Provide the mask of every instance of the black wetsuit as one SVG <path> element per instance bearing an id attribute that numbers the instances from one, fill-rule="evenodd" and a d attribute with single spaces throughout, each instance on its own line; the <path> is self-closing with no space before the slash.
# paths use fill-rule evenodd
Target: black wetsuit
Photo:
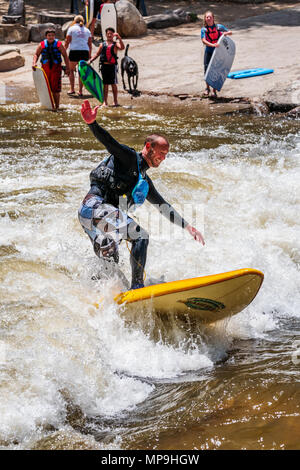
<path id="1" fill-rule="evenodd" d="M 111 155 L 104 165 L 112 170 L 115 178 L 115 182 L 113 189 L 111 184 L 108 185 L 103 179 L 103 162 L 96 168 L 90 174 L 91 187 L 89 193 L 101 197 L 107 203 L 117 207 L 119 206 L 119 197 L 125 194 L 130 205 L 133 203 L 131 193 L 137 182 L 139 174 L 137 163 L 137 157 L 139 160 L 139 168 L 142 175 L 147 181 L 149 185 L 149 191 L 146 199 L 152 204 L 156 205 L 160 213 L 169 219 L 173 223 L 185 229 L 188 224 L 179 214 L 160 194 L 156 189 L 152 181 L 146 172 L 149 168 L 141 153 L 138 153 L 133 149 L 116 141 L 116 140 L 95 121 L 89 127 L 98 141 L 102 143 Z M 148 234 L 141 228 L 141 236 L 133 240 L 128 239 L 132 242 L 131 260 L 132 272 L 132 288 L 143 286 L 143 272 L 146 261 L 147 248 L 148 244 Z"/>

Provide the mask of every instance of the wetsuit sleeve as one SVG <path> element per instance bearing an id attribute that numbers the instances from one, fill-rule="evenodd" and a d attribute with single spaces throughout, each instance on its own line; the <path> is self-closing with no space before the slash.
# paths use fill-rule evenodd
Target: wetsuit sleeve
<path id="1" fill-rule="evenodd" d="M 165 200 L 155 188 L 153 183 L 151 179 L 147 175 L 147 179 L 149 186 L 149 191 L 147 197 L 148 202 L 152 204 L 157 205 L 160 213 L 170 220 L 170 222 L 180 227 L 184 228 L 189 225 L 171 205 Z"/>
<path id="2" fill-rule="evenodd" d="M 104 129 L 95 121 L 93 123 L 88 125 L 91 130 L 98 141 L 102 143 L 106 148 L 110 154 L 114 155 L 115 158 L 120 160 L 124 164 L 130 166 L 134 162 L 136 162 L 136 152 L 128 146 L 121 144 L 116 140 Z"/>

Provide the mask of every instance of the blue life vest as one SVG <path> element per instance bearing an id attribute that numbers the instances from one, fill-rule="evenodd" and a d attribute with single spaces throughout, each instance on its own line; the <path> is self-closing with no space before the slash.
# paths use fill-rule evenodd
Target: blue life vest
<path id="1" fill-rule="evenodd" d="M 56 38 L 52 44 L 48 44 L 48 42 L 46 38 L 45 40 L 41 42 L 42 51 L 41 54 L 41 63 L 45 65 L 48 61 L 51 64 L 56 63 L 54 64 L 59 64 L 62 62 L 61 53 L 59 49 L 62 43 L 58 40 Z"/>
<path id="2" fill-rule="evenodd" d="M 149 185 L 147 181 L 142 175 L 140 171 L 139 160 L 139 156 L 137 152 L 137 162 L 138 172 L 139 174 L 137 183 L 131 193 L 134 204 L 138 206 L 143 204 L 148 194 L 149 190 Z"/>

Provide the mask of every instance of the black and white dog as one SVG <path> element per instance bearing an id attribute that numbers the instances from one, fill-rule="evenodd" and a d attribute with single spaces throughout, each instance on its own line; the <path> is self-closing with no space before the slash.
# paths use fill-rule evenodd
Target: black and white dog
<path id="1" fill-rule="evenodd" d="M 124 90 L 126 90 L 131 94 L 134 96 L 140 96 L 141 93 L 137 90 L 138 76 L 138 66 L 136 62 L 130 57 L 128 55 L 129 44 L 128 43 L 125 50 L 125 54 L 121 61 L 121 71 L 123 86 Z M 124 77 L 125 72 L 126 72 L 128 81 L 129 90 L 126 89 L 126 87 Z"/>

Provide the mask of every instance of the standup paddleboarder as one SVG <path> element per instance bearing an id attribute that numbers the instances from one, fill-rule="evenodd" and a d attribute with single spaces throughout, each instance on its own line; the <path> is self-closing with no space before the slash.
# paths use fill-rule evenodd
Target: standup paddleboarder
<path id="1" fill-rule="evenodd" d="M 84 121 L 88 124 L 96 139 L 106 147 L 110 155 L 101 162 L 90 174 L 91 187 L 84 199 L 79 210 L 79 221 L 92 242 L 95 253 L 99 258 L 103 257 L 107 260 L 113 260 L 117 263 L 119 259 L 118 246 L 123 239 L 128 240 L 132 245 L 130 260 L 132 271 L 132 277 L 131 290 L 144 287 L 143 277 L 149 239 L 149 234 L 120 207 L 119 200 L 126 197 L 128 206 L 136 204 L 140 205 L 146 200 L 158 207 L 159 211 L 173 223 L 187 230 L 194 239 L 204 245 L 204 239 L 201 233 L 182 218 L 179 214 L 157 191 L 152 181 L 146 173 L 149 168 L 157 168 L 165 159 L 169 150 L 169 144 L 165 136 L 154 134 L 147 137 L 141 152 L 137 152 L 133 149 L 116 141 L 113 137 L 96 122 L 97 113 L 99 106 L 92 109 L 88 100 L 85 100 L 82 105 L 81 112 Z"/>

